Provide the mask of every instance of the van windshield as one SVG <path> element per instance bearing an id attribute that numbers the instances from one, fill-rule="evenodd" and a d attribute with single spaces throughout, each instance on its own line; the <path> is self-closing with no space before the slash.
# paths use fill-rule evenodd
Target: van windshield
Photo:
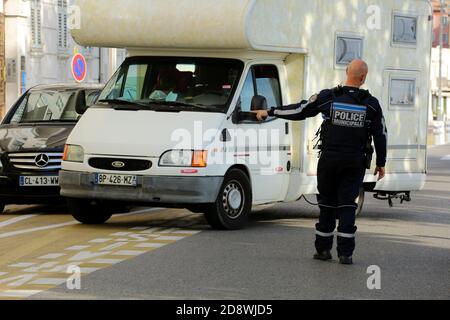
<path id="1" fill-rule="evenodd" d="M 99 98 L 100 102 L 115 104 L 121 103 L 141 107 L 156 108 L 157 110 L 174 109 L 182 111 L 199 111 L 206 110 L 220 112 L 226 112 L 230 103 L 243 69 L 243 62 L 237 60 L 223 59 L 183 58 L 135 57 L 127 60 L 106 86 Z"/>
<path id="2" fill-rule="evenodd" d="M 75 109 L 75 103 L 72 103 L 78 89 L 72 89 L 56 90 L 50 89 L 48 90 L 44 90 L 32 91 L 22 98 L 18 106 L 15 110 L 11 118 L 10 123 L 31 123 L 64 121 L 71 122 L 77 121 L 80 116 Z M 86 102 L 87 106 L 94 104 L 98 97 L 100 90 L 86 90 Z"/>

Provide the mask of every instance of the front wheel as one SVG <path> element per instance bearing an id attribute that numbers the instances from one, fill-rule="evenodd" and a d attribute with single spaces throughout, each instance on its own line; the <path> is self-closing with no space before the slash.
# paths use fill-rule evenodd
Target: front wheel
<path id="1" fill-rule="evenodd" d="M 106 204 L 92 200 L 82 199 L 67 199 L 69 211 L 72 215 L 74 219 L 83 224 L 94 225 L 104 224 L 106 222 L 111 218 L 112 212 Z"/>
<path id="2" fill-rule="evenodd" d="M 244 228 L 248 221 L 252 206 L 252 191 L 250 181 L 247 175 L 243 172 L 241 170 L 233 169 L 226 175 L 223 183 L 218 195 L 216 202 L 206 207 L 205 218 L 212 228 L 220 230 L 236 230 Z"/>

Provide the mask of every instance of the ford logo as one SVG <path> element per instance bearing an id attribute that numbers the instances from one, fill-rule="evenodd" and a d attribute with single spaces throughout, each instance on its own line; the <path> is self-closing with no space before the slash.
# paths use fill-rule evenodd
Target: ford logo
<path id="1" fill-rule="evenodd" d="M 118 168 L 119 169 L 125 167 L 125 163 L 121 161 L 116 161 L 112 163 L 112 165 L 114 168 Z"/>

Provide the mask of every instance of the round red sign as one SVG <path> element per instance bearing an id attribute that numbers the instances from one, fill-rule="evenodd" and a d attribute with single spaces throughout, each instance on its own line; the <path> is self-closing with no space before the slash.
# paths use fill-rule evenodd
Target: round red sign
<path id="1" fill-rule="evenodd" d="M 72 74 L 74 78 L 77 82 L 82 82 L 85 80 L 87 72 L 87 66 L 86 61 L 83 55 L 81 54 L 75 54 L 72 60 L 71 68 Z"/>

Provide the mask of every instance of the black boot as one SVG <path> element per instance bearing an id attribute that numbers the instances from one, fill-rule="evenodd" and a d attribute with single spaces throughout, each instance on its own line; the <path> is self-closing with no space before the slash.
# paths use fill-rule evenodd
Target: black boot
<path id="1" fill-rule="evenodd" d="M 339 259 L 339 263 L 345 265 L 351 265 L 353 264 L 353 260 L 352 257 L 340 256 Z"/>
<path id="2" fill-rule="evenodd" d="M 314 255 L 314 259 L 316 260 L 327 261 L 332 259 L 331 251 L 327 250 L 326 251 L 318 252 Z"/>

